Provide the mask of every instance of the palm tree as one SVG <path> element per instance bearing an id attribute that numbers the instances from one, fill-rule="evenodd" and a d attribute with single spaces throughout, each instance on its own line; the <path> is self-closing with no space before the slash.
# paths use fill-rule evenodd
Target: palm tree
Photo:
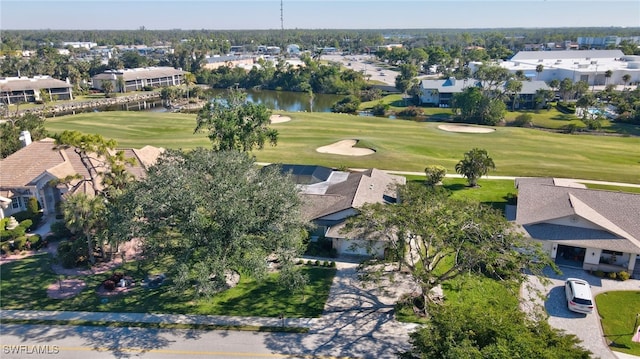
<path id="1" fill-rule="evenodd" d="M 606 88 L 606 84 L 607 86 L 610 78 L 611 78 L 613 73 L 612 70 L 609 70 L 605 71 L 605 86 Z"/>
<path id="2" fill-rule="evenodd" d="M 626 90 L 627 83 L 630 81 L 631 77 L 629 74 L 626 74 L 622 76 L 622 78 L 624 85 L 624 89 Z"/>
<path id="3" fill-rule="evenodd" d="M 193 73 L 189 72 L 188 72 L 184 74 L 184 80 L 186 87 L 186 94 L 187 100 L 189 100 L 190 94 L 189 89 L 191 85 L 195 83 L 196 79 L 195 75 Z"/>
<path id="4" fill-rule="evenodd" d="M 105 97 L 105 98 L 109 98 L 114 89 L 114 86 L 112 81 L 107 80 L 101 82 L 103 93 L 104 91 Z"/>
<path id="5" fill-rule="evenodd" d="M 490 169 L 495 169 L 495 165 L 492 159 L 488 155 L 487 151 L 483 149 L 475 148 L 467 152 L 466 152 L 463 159 L 455 165 L 456 172 L 467 178 L 468 183 L 470 187 L 477 187 L 477 179 L 484 175 L 486 175 Z"/>
<path id="6" fill-rule="evenodd" d="M 77 193 L 67 198 L 62 204 L 62 210 L 66 226 L 70 229 L 72 233 L 81 233 L 86 237 L 89 260 L 91 264 L 95 264 L 94 247 L 94 236 L 96 231 L 101 227 L 105 212 L 105 205 L 101 196 L 91 197 L 83 193 Z"/>
<path id="7" fill-rule="evenodd" d="M 537 79 L 538 81 L 540 73 L 543 72 L 544 68 L 545 67 L 541 64 L 540 64 L 538 65 L 537 65 L 535 70 L 537 74 L 536 80 Z"/>
<path id="8" fill-rule="evenodd" d="M 518 98 L 519 94 L 522 89 L 523 85 L 521 81 L 515 80 L 508 80 L 505 86 L 506 93 L 512 96 L 512 108 L 511 106 L 512 111 L 515 111 L 515 105 Z"/>

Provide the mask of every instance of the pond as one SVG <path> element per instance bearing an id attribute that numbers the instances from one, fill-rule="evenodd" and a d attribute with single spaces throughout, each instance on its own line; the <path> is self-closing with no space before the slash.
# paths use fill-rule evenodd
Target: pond
<path id="1" fill-rule="evenodd" d="M 263 104 L 270 109 L 291 112 L 331 112 L 331 107 L 334 103 L 343 99 L 344 95 L 320 94 L 314 94 L 313 102 L 307 93 L 283 91 L 263 90 L 254 90 L 250 89 L 246 90 L 247 96 L 247 100 L 254 103 Z M 212 89 L 213 96 L 224 96 L 227 90 L 223 89 Z"/>

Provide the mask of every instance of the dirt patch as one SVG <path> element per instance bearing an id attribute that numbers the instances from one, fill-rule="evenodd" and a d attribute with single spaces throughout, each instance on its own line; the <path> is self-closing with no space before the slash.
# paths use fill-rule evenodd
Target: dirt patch
<path id="1" fill-rule="evenodd" d="M 47 289 L 47 297 L 55 299 L 68 299 L 76 296 L 86 287 L 86 283 L 79 279 L 64 279 L 66 280 L 57 281 L 49 285 Z"/>
<path id="2" fill-rule="evenodd" d="M 486 127 L 480 127 L 468 125 L 438 125 L 438 129 L 449 132 L 468 133 L 491 133 L 495 131 L 495 129 Z"/>
<path id="3" fill-rule="evenodd" d="M 291 118 L 288 116 L 284 116 L 277 114 L 270 116 L 270 119 L 271 123 L 281 123 L 291 121 Z"/>
<path id="4" fill-rule="evenodd" d="M 374 154 L 375 152 L 374 150 L 366 148 L 360 148 L 352 147 L 357 144 L 358 140 L 343 140 L 329 145 L 317 148 L 316 151 L 320 153 L 325 153 L 342 155 L 349 156 L 364 156 Z"/>

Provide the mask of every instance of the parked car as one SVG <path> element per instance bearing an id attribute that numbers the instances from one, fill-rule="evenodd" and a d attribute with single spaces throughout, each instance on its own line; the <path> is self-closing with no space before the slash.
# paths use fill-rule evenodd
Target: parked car
<path id="1" fill-rule="evenodd" d="M 565 292 L 567 301 L 568 309 L 575 312 L 589 314 L 593 312 L 594 305 L 589 283 L 583 280 L 575 278 L 567 278 L 565 285 Z"/>

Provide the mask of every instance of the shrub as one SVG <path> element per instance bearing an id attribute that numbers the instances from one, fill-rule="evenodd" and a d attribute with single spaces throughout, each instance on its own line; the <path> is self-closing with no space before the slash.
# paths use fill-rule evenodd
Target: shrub
<path id="1" fill-rule="evenodd" d="M 26 232 L 33 224 L 33 221 L 29 219 L 28 219 L 21 222 L 20 221 L 19 227 L 21 227 L 25 229 Z"/>
<path id="2" fill-rule="evenodd" d="M 617 277 L 617 273 L 613 272 L 609 272 L 608 274 L 607 272 L 607 278 L 612 279 L 616 279 Z"/>
<path id="3" fill-rule="evenodd" d="M 56 239 L 63 239 L 70 238 L 72 235 L 71 231 L 70 231 L 62 221 L 58 221 L 60 222 L 54 222 L 51 226 L 51 230 L 55 236 Z"/>
<path id="4" fill-rule="evenodd" d="M 517 205 L 517 193 L 509 192 L 505 197 L 506 200 L 508 205 Z"/>
<path id="5" fill-rule="evenodd" d="M 327 261 L 324 261 L 323 264 L 324 267 L 329 267 L 330 265 L 331 264 Z"/>
<path id="6" fill-rule="evenodd" d="M 317 259 L 314 263 L 315 266 L 320 266 L 320 261 L 318 260 Z"/>
<path id="7" fill-rule="evenodd" d="M 28 211 L 34 216 L 38 214 L 40 209 L 40 206 L 36 198 L 34 197 L 30 197 L 27 204 L 27 211 Z"/>
<path id="8" fill-rule="evenodd" d="M 563 113 L 568 114 L 574 114 L 576 110 L 576 108 L 575 104 L 562 102 L 558 102 L 556 106 L 557 110 Z"/>
<path id="9" fill-rule="evenodd" d="M 424 112 L 423 109 L 415 106 L 410 106 L 398 113 L 398 116 L 403 117 L 415 117 L 422 116 Z"/>
<path id="10" fill-rule="evenodd" d="M 4 232 L 8 223 L 9 219 L 7 216 L 6 218 L 0 219 L 0 234 Z"/>
<path id="11" fill-rule="evenodd" d="M 525 114 L 521 114 L 514 119 L 513 125 L 519 127 L 532 127 L 533 123 L 531 114 L 527 113 L 523 113 Z"/>
<path id="12" fill-rule="evenodd" d="M 86 261 L 88 256 L 86 247 L 82 241 L 62 241 L 58 246 L 57 252 L 61 265 L 66 268 L 72 268 Z"/>
<path id="13" fill-rule="evenodd" d="M 578 125 L 574 123 L 571 123 L 563 127 L 564 132 L 570 134 L 572 134 L 578 131 L 579 130 L 579 126 Z"/>
<path id="14" fill-rule="evenodd" d="M 147 85 L 145 86 L 143 86 L 142 90 L 145 91 L 152 91 L 154 90 L 153 86 Z"/>
<path id="15" fill-rule="evenodd" d="M 333 261 L 330 263 L 330 267 L 335 268 L 336 267 L 336 263 L 337 262 Z"/>
<path id="16" fill-rule="evenodd" d="M 299 265 L 300 265 L 304 264 L 304 260 L 300 259 L 297 261 L 298 266 Z"/>
<path id="17" fill-rule="evenodd" d="M 385 116 L 386 112 L 389 110 L 390 106 L 388 104 L 384 104 L 381 100 L 379 103 L 373 106 L 372 110 L 372 114 L 375 116 Z"/>
<path id="18" fill-rule="evenodd" d="M 622 281 L 626 281 L 626 280 L 630 279 L 630 275 L 629 273 L 625 271 L 622 271 L 617 273 L 617 278 Z"/>
<path id="19" fill-rule="evenodd" d="M 425 168 L 426 179 L 425 180 L 425 184 L 429 186 L 434 186 L 441 182 L 445 176 L 447 171 L 445 167 L 438 165 L 430 165 Z"/>
<path id="20" fill-rule="evenodd" d="M 110 279 L 103 281 L 103 286 L 105 289 L 106 290 L 111 291 L 115 289 L 115 287 L 116 283 L 112 280 Z"/>
<path id="21" fill-rule="evenodd" d="M 337 102 L 332 105 L 332 112 L 341 113 L 353 113 L 357 111 L 361 103 L 359 98 L 355 96 L 350 95 Z"/>
<path id="22" fill-rule="evenodd" d="M 603 278 L 604 276 L 604 272 L 600 270 L 598 270 L 594 272 L 594 274 L 596 277 Z"/>

